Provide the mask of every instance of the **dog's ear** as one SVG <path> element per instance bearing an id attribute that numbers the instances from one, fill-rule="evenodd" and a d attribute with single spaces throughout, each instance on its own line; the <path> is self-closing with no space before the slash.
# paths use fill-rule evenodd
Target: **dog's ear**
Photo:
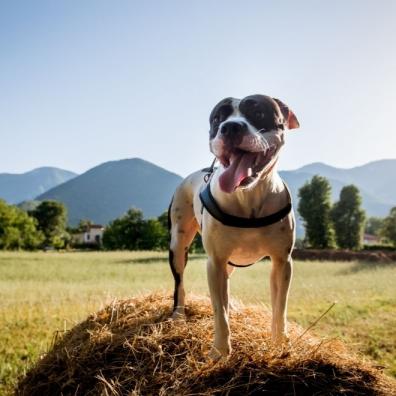
<path id="1" fill-rule="evenodd" d="M 291 111 L 289 107 L 280 100 L 276 98 L 272 98 L 275 100 L 279 107 L 285 120 L 286 125 L 288 129 L 294 129 L 299 128 L 300 125 L 295 114 Z"/>

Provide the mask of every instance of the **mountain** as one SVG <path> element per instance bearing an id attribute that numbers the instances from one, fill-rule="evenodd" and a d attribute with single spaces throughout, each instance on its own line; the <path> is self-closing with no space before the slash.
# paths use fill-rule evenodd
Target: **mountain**
<path id="1" fill-rule="evenodd" d="M 0 199 L 3 199 L 11 204 L 16 204 L 23 201 L 30 200 L 50 189 L 75 177 L 75 173 L 62 169 L 51 167 L 41 167 L 25 173 L 21 174 L 0 173 Z"/>
<path id="2" fill-rule="evenodd" d="M 167 208 L 175 189 L 182 179 L 181 177 L 142 159 L 135 158 L 116 161 L 106 162 L 38 196 L 36 200 L 53 199 L 63 202 L 68 207 L 70 225 L 76 225 L 80 219 L 89 219 L 98 223 L 105 224 L 126 212 L 130 207 L 136 207 L 142 210 L 146 218 L 159 215 Z M 313 163 L 291 171 L 280 171 L 281 177 L 287 182 L 293 195 L 296 209 L 299 188 L 316 174 L 324 176 L 328 179 L 332 187 L 332 195 L 333 201 L 338 200 L 340 191 L 345 185 L 354 184 L 360 189 L 363 201 L 363 206 L 369 216 L 386 216 L 392 206 L 396 206 L 396 160 L 383 160 L 369 163 L 365 165 L 349 169 L 336 168 L 322 163 Z M 299 218 L 297 224 L 298 237 L 303 235 L 303 228 Z"/>
<path id="3" fill-rule="evenodd" d="M 295 201 L 297 201 L 298 191 L 301 187 L 304 184 L 308 181 L 315 175 L 325 176 L 328 180 L 332 189 L 332 199 L 334 202 L 338 200 L 341 189 L 348 184 L 354 184 L 359 188 L 362 198 L 362 205 L 369 216 L 374 216 L 383 217 L 387 215 L 391 207 L 396 205 L 396 200 L 392 202 L 391 200 L 387 201 L 380 199 L 375 195 L 370 193 L 363 189 L 361 185 L 355 181 L 348 181 L 350 182 L 342 181 L 326 176 L 318 172 L 309 173 L 293 171 L 280 171 L 279 173 L 288 185 L 291 191 Z"/>
<path id="4" fill-rule="evenodd" d="M 64 203 L 68 210 L 70 225 L 75 225 L 82 219 L 89 219 L 97 223 L 105 224 L 125 213 L 129 208 L 134 207 L 141 209 L 146 217 L 158 216 L 166 210 L 176 187 L 182 181 L 181 177 L 149 162 L 138 158 L 134 158 L 103 163 L 72 179 L 42 194 L 35 199 L 40 200 L 53 199 Z"/>
<path id="5" fill-rule="evenodd" d="M 328 178 L 339 181 L 345 184 L 355 184 L 363 191 L 375 199 L 385 204 L 395 205 L 396 201 L 396 159 L 386 159 L 368 163 L 364 165 L 348 169 L 337 168 L 321 163 L 315 163 L 307 165 L 297 170 L 296 172 L 303 172 L 311 174 L 319 174 Z"/>

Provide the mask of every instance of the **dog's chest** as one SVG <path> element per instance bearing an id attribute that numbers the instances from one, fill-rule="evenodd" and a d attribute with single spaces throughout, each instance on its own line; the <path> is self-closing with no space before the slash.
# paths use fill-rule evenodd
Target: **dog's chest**
<path id="1" fill-rule="evenodd" d="M 241 265 L 245 265 L 253 263 L 259 260 L 268 254 L 265 241 L 263 237 L 260 232 L 238 232 L 239 235 L 234 237 L 230 234 L 228 237 L 224 247 L 229 250 L 230 254 L 229 261 L 235 264 Z"/>
<path id="2" fill-rule="evenodd" d="M 202 221 L 203 225 L 202 230 L 202 235 L 205 249 L 209 256 L 221 257 L 225 258 L 235 264 L 242 265 L 250 264 L 255 262 L 266 256 L 282 255 L 289 249 L 293 242 L 293 237 L 292 214 L 278 222 L 270 226 L 250 229 L 229 227 L 221 224 L 215 220 L 208 214 L 204 212 Z"/>
<path id="3" fill-rule="evenodd" d="M 203 228 L 203 239 L 205 240 L 208 253 L 213 252 L 215 256 L 222 255 L 228 256 L 228 260 L 235 264 L 241 265 L 253 263 L 270 254 L 273 240 L 270 236 L 271 232 L 270 227 L 254 229 L 241 229 L 220 225 L 211 219 L 206 217 L 207 221 Z"/>
<path id="4" fill-rule="evenodd" d="M 261 254 L 259 255 L 240 249 L 242 250 L 237 250 L 233 252 L 231 256 L 229 257 L 229 261 L 233 264 L 239 265 L 242 266 L 247 265 L 245 266 L 255 263 L 264 257 L 265 255 Z"/>

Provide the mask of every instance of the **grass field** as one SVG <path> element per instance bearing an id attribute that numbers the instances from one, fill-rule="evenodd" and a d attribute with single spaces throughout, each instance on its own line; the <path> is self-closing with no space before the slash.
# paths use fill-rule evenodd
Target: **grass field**
<path id="1" fill-rule="evenodd" d="M 116 298 L 127 298 L 156 290 L 172 293 L 173 282 L 165 253 L 145 252 L 81 253 L 12 253 L 2 252 L 0 256 L 0 395 L 10 393 L 15 380 L 50 346 L 55 332 L 69 329 L 91 312 L 96 311 Z M 351 349 L 359 352 L 385 367 L 388 374 L 396 376 L 396 292 L 396 263 L 379 265 L 361 262 L 296 262 L 289 304 L 289 318 L 306 327 L 312 322 L 336 300 L 338 304 L 315 326 L 313 333 L 327 337 L 339 337 L 348 343 Z M 269 262 L 261 262 L 250 268 L 236 270 L 231 280 L 231 292 L 233 297 L 247 304 L 263 304 L 269 308 Z M 208 295 L 204 255 L 191 255 L 186 274 L 186 289 L 194 293 Z"/>

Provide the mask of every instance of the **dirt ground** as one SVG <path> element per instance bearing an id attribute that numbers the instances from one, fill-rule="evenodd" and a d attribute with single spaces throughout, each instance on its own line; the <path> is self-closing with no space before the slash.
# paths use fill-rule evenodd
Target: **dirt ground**
<path id="1" fill-rule="evenodd" d="M 377 250 L 375 251 L 358 251 L 342 250 L 328 249 L 324 250 L 306 249 L 294 249 L 293 254 L 293 258 L 297 260 L 314 260 L 347 261 L 354 261 L 356 260 L 372 262 L 379 262 L 383 263 L 396 261 L 396 251 Z"/>

